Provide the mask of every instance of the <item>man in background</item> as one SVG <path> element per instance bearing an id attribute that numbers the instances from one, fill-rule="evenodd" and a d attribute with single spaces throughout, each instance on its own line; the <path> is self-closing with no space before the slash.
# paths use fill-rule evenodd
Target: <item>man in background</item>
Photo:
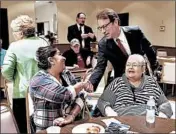
<path id="1" fill-rule="evenodd" d="M 85 48 L 89 50 L 91 49 L 90 42 L 94 42 L 96 41 L 96 37 L 91 27 L 85 25 L 86 15 L 83 13 L 81 12 L 77 14 L 76 20 L 76 24 L 72 25 L 68 27 L 68 31 L 67 38 L 69 42 L 73 39 L 75 38 L 79 40 L 81 45 L 81 48 Z"/>

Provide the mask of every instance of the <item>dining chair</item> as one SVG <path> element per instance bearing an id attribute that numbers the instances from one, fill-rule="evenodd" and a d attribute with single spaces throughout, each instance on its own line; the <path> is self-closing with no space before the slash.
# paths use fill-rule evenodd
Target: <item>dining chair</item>
<path id="1" fill-rule="evenodd" d="M 0 75 L 1 79 L 1 87 L 0 85 L 1 99 L 0 97 L 1 102 L 0 105 L 2 106 L 6 106 L 10 108 L 11 105 L 8 92 L 7 80 L 1 75 L 3 74 Z"/>
<path id="2" fill-rule="evenodd" d="M 32 99 L 29 93 L 29 89 L 27 89 L 26 98 L 26 113 L 27 127 L 27 132 L 30 133 L 34 133 L 35 131 L 35 127 L 34 127 L 32 115 L 34 111 L 34 107 Z"/>
<path id="3" fill-rule="evenodd" d="M 157 52 L 157 56 L 159 56 L 163 57 L 167 56 L 167 51 L 164 49 L 158 49 Z"/>

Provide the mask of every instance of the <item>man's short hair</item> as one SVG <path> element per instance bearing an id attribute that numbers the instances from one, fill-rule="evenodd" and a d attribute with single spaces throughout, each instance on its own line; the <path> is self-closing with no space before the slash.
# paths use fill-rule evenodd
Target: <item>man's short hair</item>
<path id="1" fill-rule="evenodd" d="M 79 12 L 76 17 L 79 18 L 81 14 L 85 15 L 86 17 L 85 13 L 81 12 Z"/>
<path id="2" fill-rule="evenodd" d="M 108 8 L 106 8 L 102 10 L 96 15 L 97 20 L 102 19 L 108 19 L 111 21 L 109 22 L 114 22 L 116 18 L 119 22 L 120 24 L 120 20 L 118 15 L 117 12 L 113 11 L 115 10 Z"/>

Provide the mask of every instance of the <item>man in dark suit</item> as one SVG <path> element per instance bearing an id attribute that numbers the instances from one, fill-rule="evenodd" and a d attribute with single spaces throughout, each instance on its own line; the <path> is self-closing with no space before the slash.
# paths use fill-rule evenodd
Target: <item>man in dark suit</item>
<path id="1" fill-rule="evenodd" d="M 96 41 L 96 37 L 94 33 L 93 32 L 91 27 L 85 25 L 85 23 L 86 15 L 83 13 L 81 12 L 77 14 L 76 21 L 77 23 L 68 27 L 68 31 L 67 38 L 69 42 L 73 39 L 76 38 L 80 41 L 81 45 L 81 48 L 88 48 L 86 49 L 90 50 L 90 42 L 94 42 Z"/>
<path id="2" fill-rule="evenodd" d="M 97 14 L 97 18 L 99 27 L 98 28 L 104 35 L 104 36 L 99 42 L 98 55 L 97 64 L 92 74 L 87 83 L 87 88 L 86 90 L 91 92 L 91 91 L 95 90 L 103 75 L 106 67 L 107 65 L 107 61 L 110 61 L 114 69 L 115 76 L 113 77 L 120 77 L 124 73 L 125 65 L 129 55 L 134 54 L 139 54 L 143 55 L 146 54 L 153 70 L 157 67 L 158 63 L 156 58 L 156 54 L 151 44 L 144 35 L 138 26 L 130 26 L 120 27 L 120 22 L 118 14 L 113 10 L 108 8 L 101 11 Z"/>

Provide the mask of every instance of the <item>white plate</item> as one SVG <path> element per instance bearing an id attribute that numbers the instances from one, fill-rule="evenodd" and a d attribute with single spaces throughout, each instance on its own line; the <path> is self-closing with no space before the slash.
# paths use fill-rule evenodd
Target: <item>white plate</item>
<path id="1" fill-rule="evenodd" d="M 61 129 L 59 126 L 51 126 L 46 129 L 46 130 L 48 134 L 53 133 L 58 133 L 59 134 Z"/>
<path id="2" fill-rule="evenodd" d="M 98 124 L 92 123 L 83 123 L 85 124 L 81 124 L 76 126 L 72 129 L 72 133 L 86 133 L 87 128 L 94 126 L 98 126 L 100 129 L 100 133 L 105 133 L 105 131 L 104 127 Z"/>

